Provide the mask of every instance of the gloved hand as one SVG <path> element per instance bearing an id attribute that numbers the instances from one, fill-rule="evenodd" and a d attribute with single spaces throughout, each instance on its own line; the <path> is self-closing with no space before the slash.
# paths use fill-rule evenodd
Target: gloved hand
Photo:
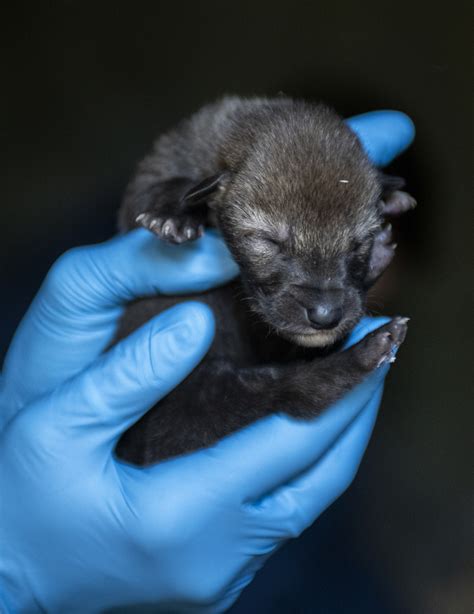
<path id="1" fill-rule="evenodd" d="M 0 399 L 3 430 L 0 442 L 0 602 L 7 613 L 93 613 L 120 607 L 127 612 L 144 612 L 221 612 L 230 606 L 272 552 L 287 539 L 299 535 L 352 482 L 374 423 L 388 366 L 382 367 L 319 418 L 305 423 L 280 415 L 272 415 L 224 439 L 214 447 L 142 469 L 115 460 L 112 452 L 120 434 L 188 374 L 204 355 L 213 337 L 213 316 L 206 306 L 195 302 L 181 304 L 155 318 L 104 355 L 125 301 L 149 293 L 199 290 L 230 279 L 237 271 L 221 241 L 211 233 L 189 246 L 165 246 L 142 229 L 97 246 L 73 250 L 61 258 L 49 274 L 15 336 L 5 362 Z M 349 120 L 376 162 L 381 154 L 384 163 L 408 145 L 413 135 L 410 120 L 401 114 L 386 112 Z M 376 319 L 363 321 L 351 335 L 352 343 L 386 320 Z M 383 140 L 378 133 L 380 124 L 385 132 Z"/>

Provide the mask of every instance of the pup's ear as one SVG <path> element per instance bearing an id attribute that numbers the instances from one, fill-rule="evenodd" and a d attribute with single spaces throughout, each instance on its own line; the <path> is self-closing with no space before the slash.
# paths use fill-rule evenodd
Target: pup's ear
<path id="1" fill-rule="evenodd" d="M 397 245 L 393 241 L 391 224 L 389 224 L 384 227 L 376 234 L 372 248 L 365 284 L 366 288 L 368 288 L 373 285 L 386 269 L 394 257 Z"/>
<path id="2" fill-rule="evenodd" d="M 382 187 L 382 195 L 392 192 L 396 190 L 401 190 L 405 185 L 405 181 L 403 178 L 396 176 L 388 175 L 382 172 L 383 171 L 378 171 L 378 175 L 380 183 Z"/>
<path id="3" fill-rule="evenodd" d="M 182 200 L 186 206 L 191 206 L 204 203 L 212 194 L 216 192 L 219 187 L 223 185 L 225 180 L 229 175 L 228 171 L 224 171 L 207 178 L 189 189 L 185 194 Z"/>

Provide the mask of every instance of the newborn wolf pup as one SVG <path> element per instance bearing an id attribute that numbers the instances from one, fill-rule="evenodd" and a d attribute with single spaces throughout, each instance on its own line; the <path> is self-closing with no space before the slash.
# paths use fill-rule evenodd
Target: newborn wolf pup
<path id="1" fill-rule="evenodd" d="M 246 99 L 228 97 L 207 106 L 158 139 L 151 154 L 142 161 L 125 194 L 119 217 L 121 230 L 144 226 L 162 240 L 175 244 L 196 240 L 208 225 L 218 227 L 241 270 L 240 280 L 198 296 L 216 315 L 216 337 L 205 359 L 178 388 L 171 392 L 123 435 L 116 450 L 119 457 L 136 464 L 144 465 L 214 444 L 222 437 L 270 413 L 281 412 L 300 418 L 313 418 L 359 383 L 373 370 L 390 359 L 405 337 L 408 319 L 397 317 L 349 349 L 341 350 L 341 342 L 363 315 L 366 292 L 391 262 L 395 250 L 386 216 L 400 214 L 416 205 L 413 198 L 401 190 L 403 180 L 385 176 L 373 167 L 355 135 L 336 113 L 325 106 L 283 97 Z M 126 309 L 115 341 L 184 298 L 157 296 L 137 300 Z"/>

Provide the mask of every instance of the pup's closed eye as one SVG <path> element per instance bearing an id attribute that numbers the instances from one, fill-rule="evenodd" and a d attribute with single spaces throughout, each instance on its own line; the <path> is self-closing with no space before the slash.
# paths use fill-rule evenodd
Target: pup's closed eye
<path id="1" fill-rule="evenodd" d="M 284 246 L 284 242 L 274 237 L 265 234 L 259 233 L 255 233 L 249 237 L 249 241 L 253 243 L 255 250 L 261 252 L 266 253 L 277 254 L 281 252 Z"/>

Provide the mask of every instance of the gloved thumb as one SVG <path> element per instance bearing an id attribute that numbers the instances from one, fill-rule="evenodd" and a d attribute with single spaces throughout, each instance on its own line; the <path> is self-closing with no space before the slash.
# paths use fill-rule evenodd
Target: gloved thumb
<path id="1" fill-rule="evenodd" d="M 80 443 L 111 451 L 122 433 L 140 418 L 143 414 L 181 382 L 201 360 L 209 348 L 214 334 L 214 321 L 212 313 L 207 306 L 196 302 L 187 302 L 176 306 L 159 315 L 113 347 L 84 372 L 62 386 L 50 397 L 48 423 L 55 423 L 55 429 L 66 435 L 69 444 Z"/>

